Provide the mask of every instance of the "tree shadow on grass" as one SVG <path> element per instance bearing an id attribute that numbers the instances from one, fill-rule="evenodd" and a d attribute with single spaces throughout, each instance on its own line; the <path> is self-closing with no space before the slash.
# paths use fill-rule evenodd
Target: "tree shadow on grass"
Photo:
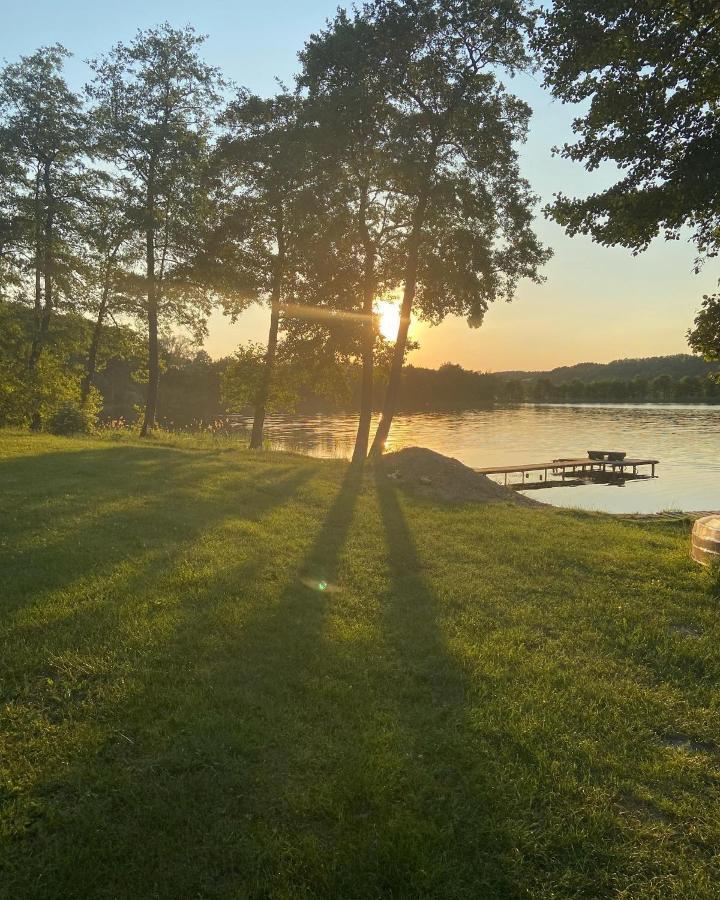
<path id="1" fill-rule="evenodd" d="M 478 733 L 469 718 L 470 682 L 443 638 L 440 606 L 437 594 L 424 574 L 424 567 L 395 488 L 377 471 L 376 489 L 386 543 L 391 587 L 381 606 L 385 638 L 393 655 L 397 681 L 403 686 L 392 710 L 399 748 L 405 746 L 408 780 L 421 788 L 407 798 L 417 828 L 416 843 L 408 857 L 414 866 L 403 877 L 415 881 L 417 896 L 455 896 L 515 897 L 510 877 L 513 843 L 509 835 L 502 793 L 508 786 L 489 782 L 487 761 L 497 750 L 496 736 Z M 505 738 L 505 752 L 524 753 Z M 397 834 L 397 845 L 408 847 L 407 835 Z M 433 860 L 434 865 L 423 865 L 422 859 Z"/>
<path id="2" fill-rule="evenodd" d="M 554 751 L 505 723 L 504 703 L 525 689 L 506 671 L 497 683 L 465 672 L 447 637 L 448 622 L 441 585 L 433 586 L 403 508 L 395 488 L 381 477 L 370 492 L 366 478 L 349 469 L 339 488 L 320 478 L 309 494 L 302 482 L 314 469 L 276 466 L 250 480 L 247 471 L 218 478 L 211 462 L 159 484 L 156 503 L 168 506 L 146 560 L 96 608 L 68 611 L 67 626 L 37 622 L 37 635 L 25 630 L 41 658 L 49 648 L 68 656 L 76 645 L 88 658 L 112 661 L 99 682 L 69 682 L 62 672 L 49 672 L 57 686 L 41 686 L 44 702 L 52 692 L 57 715 L 36 717 L 46 730 L 30 744 L 37 781 L 10 789 L 6 806 L 18 805 L 23 821 L 14 823 L 0 895 L 46 897 L 507 897 L 540 895 L 545 866 L 550 888 L 588 886 L 582 866 L 613 872 L 612 859 L 600 867 L 603 848 L 558 841 L 558 830 L 546 837 L 545 804 L 559 803 L 551 765 Z M 157 521 L 145 510 L 124 510 L 127 530 L 148 531 Z M 81 559 L 73 557 L 71 585 L 87 574 Z M 28 726 L 25 707 L 15 721 L 19 731 Z M 114 603 L 128 611 L 119 629 Z M 125 471 L 142 487 L 141 468 Z M 429 527 L 414 509 L 413 528 Z M 154 609 L 166 623 L 154 629 Z M 555 764 L 576 759 L 555 753 Z M 512 669 L 512 657 L 496 663 Z"/>
<path id="3" fill-rule="evenodd" d="M 130 692 L 128 673 L 132 678 L 133 658 L 156 654 L 183 619 L 182 603 L 186 593 L 198 589 L 193 583 L 205 575 L 193 571 L 199 547 L 212 536 L 247 543 L 235 552 L 239 556 L 263 553 L 262 520 L 295 495 L 313 473 L 311 467 L 274 466 L 246 485 L 247 475 L 233 470 L 220 491 L 207 491 L 203 483 L 211 476 L 217 488 L 217 475 L 198 465 L 193 474 L 191 461 L 189 470 L 141 471 L 126 465 L 132 487 L 152 501 L 141 508 L 108 509 L 93 523 L 60 536 L 43 567 L 35 566 L 35 555 L 45 551 L 27 548 L 22 555 L 13 554 L 3 570 L 5 585 L 0 633 L 4 651 L 0 660 L 0 703 L 13 718 L 26 721 L 31 731 L 72 729 L 68 714 L 82 721 L 89 713 L 98 726 L 115 714 L 113 703 Z M 144 478 L 161 482 L 153 489 L 145 489 Z M 222 590 L 222 572 L 215 578 L 217 590 Z M 97 461 L 92 456 L 84 460 L 85 466 Z"/>
<path id="4" fill-rule="evenodd" d="M 118 745 L 121 759 L 114 777 L 134 796 L 128 810 L 111 812 L 119 846 L 131 818 L 143 816 L 143 846 L 126 845 L 121 852 L 147 874 L 163 843 L 153 837 L 165 824 L 176 837 L 163 851 L 169 896 L 191 890 L 201 896 L 374 897 L 513 897 L 504 866 L 513 850 L 505 830 L 502 799 L 485 777 L 477 740 L 468 721 L 465 679 L 441 638 L 436 597 L 422 575 L 422 565 L 395 494 L 382 486 L 358 503 L 364 480 L 350 469 L 321 526 L 290 563 L 281 589 L 232 607 L 212 589 L 198 598 L 168 651 L 193 659 L 182 679 L 182 700 L 158 735 L 147 735 L 139 751 Z M 350 534 L 377 526 L 378 501 L 385 538 L 388 575 L 372 609 L 358 609 L 346 553 Z M 238 583 L 266 584 L 272 572 L 272 560 L 252 560 L 238 567 L 233 578 Z M 159 711 L 169 686 L 159 675 L 139 696 Z M 144 765 L 142 790 L 126 781 L 137 765 Z M 348 630 L 338 639 L 329 620 Z M 76 819 L 82 822 L 95 818 L 86 811 Z M 177 667 L 160 663 L 175 678 Z"/>
<path id="5" fill-rule="evenodd" d="M 213 571 L 209 578 L 202 567 L 183 583 L 184 596 L 179 605 L 180 617 L 172 634 L 138 661 L 138 687 L 115 708 L 99 711 L 104 741 L 78 757 L 69 769 L 49 775 L 34 793 L 43 812 L 28 828 L 25 841 L 17 843 L 12 883 L 21 883 L 42 845 L 42 862 L 35 871 L 52 878 L 53 887 L 37 896 L 173 896 L 237 896 L 229 886 L 253 881 L 252 869 L 261 872 L 278 861 L 263 860 L 256 841 L 246 839 L 256 814 L 262 817 L 262 830 L 282 804 L 273 789 L 296 749 L 302 749 L 303 707 L 317 662 L 327 599 L 332 595 L 341 554 L 362 480 L 350 470 L 314 539 L 315 511 L 293 496 L 293 479 L 280 480 L 273 495 L 286 503 L 257 511 L 268 541 L 231 556 L 222 572 Z M 296 514 L 302 540 L 289 548 L 282 543 L 282 519 Z M 153 588 L 140 577 L 127 589 L 142 596 Z"/>
<path id="6" fill-rule="evenodd" d="M 395 488 L 379 476 L 374 489 L 352 468 L 330 500 L 327 481 L 310 497 L 299 489 L 303 477 L 272 468 L 277 479 L 262 504 L 249 486 L 241 496 L 255 501 L 238 513 L 238 495 L 217 490 L 205 505 L 192 483 L 169 517 L 198 506 L 197 527 L 169 549 L 161 571 L 144 565 L 127 586 L 141 628 L 148 619 L 147 602 L 170 595 L 174 617 L 154 640 L 118 647 L 115 680 L 131 684 L 58 707 L 73 718 L 51 736 L 57 742 L 73 726 L 88 739 L 64 747 L 30 793 L 28 826 L 15 831 L 7 879 L 16 896 L 59 897 L 378 897 L 509 898 L 528 894 L 543 866 L 555 866 L 564 852 L 574 866 L 578 847 L 543 846 L 540 763 L 503 718 L 502 700 L 489 700 L 497 686 L 465 671 L 447 640 L 446 609 L 430 578 Z M 71 649 L 71 637 L 97 628 L 80 616 L 74 630 L 58 636 L 60 648 Z M 117 632 L 110 627 L 97 643 L 108 646 Z M 222 544 L 205 543 L 214 530 L 222 533 Z M 257 520 L 257 530 L 245 535 L 249 519 Z"/>
<path id="7" fill-rule="evenodd" d="M 95 598 L 103 593 L 104 583 L 113 568 L 127 565 L 130 573 L 144 567 L 136 562 L 145 558 L 155 570 L 164 570 L 180 548 L 189 544 L 221 518 L 232 516 L 253 519 L 310 476 L 310 470 L 287 464 L 272 467 L 258 477 L 219 464 L 215 456 L 169 453 L 159 449 L 118 448 L 48 454 L 47 458 L 21 458 L 0 463 L 0 477 L 10 477 L 16 486 L 16 499 L 25 513 L 14 522 L 7 518 L 0 527 L 3 537 L 0 555 L 4 581 L 3 610 L 5 618 L 16 608 L 25 610 L 66 589 Z M 22 498 L 29 493 L 38 494 L 36 482 L 45 485 L 42 499 L 26 505 Z"/>

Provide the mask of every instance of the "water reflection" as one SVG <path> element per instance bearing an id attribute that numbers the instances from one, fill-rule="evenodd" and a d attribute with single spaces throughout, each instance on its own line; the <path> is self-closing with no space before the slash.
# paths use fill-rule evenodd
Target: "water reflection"
<path id="1" fill-rule="evenodd" d="M 524 405 L 511 408 L 443 413 L 425 413 L 397 416 L 390 435 L 389 450 L 412 445 L 426 446 L 475 467 L 540 462 L 559 457 L 584 456 L 589 448 L 620 449 L 632 457 L 653 457 L 661 460 L 656 480 L 628 481 L 621 489 L 611 485 L 566 486 L 532 494 L 537 498 L 552 504 L 618 512 L 652 512 L 668 509 L 720 509 L 720 407 L 693 405 L 606 405 Z M 357 422 L 354 416 L 314 416 L 301 419 L 275 416 L 268 420 L 268 435 L 273 446 L 301 451 L 319 457 L 350 457 Z"/>

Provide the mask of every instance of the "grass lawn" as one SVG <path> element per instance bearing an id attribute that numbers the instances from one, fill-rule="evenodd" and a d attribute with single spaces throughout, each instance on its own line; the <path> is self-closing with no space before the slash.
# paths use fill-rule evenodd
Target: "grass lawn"
<path id="1" fill-rule="evenodd" d="M 408 496 L 370 472 L 353 479 L 345 463 L 178 443 L 53 438 L 0 432 L 0 897 L 5 898 L 571 898 L 720 897 L 720 627 L 717 601 L 703 572 L 688 559 L 688 522 L 632 521 L 568 511 L 497 506 L 442 506 Z"/>

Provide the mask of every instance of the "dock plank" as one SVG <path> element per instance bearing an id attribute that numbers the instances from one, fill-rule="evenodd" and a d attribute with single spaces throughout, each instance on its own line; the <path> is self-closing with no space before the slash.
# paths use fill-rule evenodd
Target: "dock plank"
<path id="1" fill-rule="evenodd" d="M 538 463 L 521 464 L 491 467 L 475 468 L 478 473 L 487 475 L 496 474 L 509 474 L 536 471 L 567 469 L 572 469 L 581 466 L 588 468 L 619 468 L 660 464 L 658 459 L 632 459 L 634 458 L 613 461 L 603 460 L 592 460 L 588 458 L 568 459 L 564 459 Z"/>

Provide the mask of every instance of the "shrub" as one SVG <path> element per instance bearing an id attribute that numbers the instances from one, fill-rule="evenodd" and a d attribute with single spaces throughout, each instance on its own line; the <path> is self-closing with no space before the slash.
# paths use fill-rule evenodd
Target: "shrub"
<path id="1" fill-rule="evenodd" d="M 76 403 L 65 403 L 52 415 L 48 422 L 47 428 L 50 433 L 57 435 L 89 434 L 93 429 L 95 424 L 95 411 L 90 405 L 83 406 Z"/>

